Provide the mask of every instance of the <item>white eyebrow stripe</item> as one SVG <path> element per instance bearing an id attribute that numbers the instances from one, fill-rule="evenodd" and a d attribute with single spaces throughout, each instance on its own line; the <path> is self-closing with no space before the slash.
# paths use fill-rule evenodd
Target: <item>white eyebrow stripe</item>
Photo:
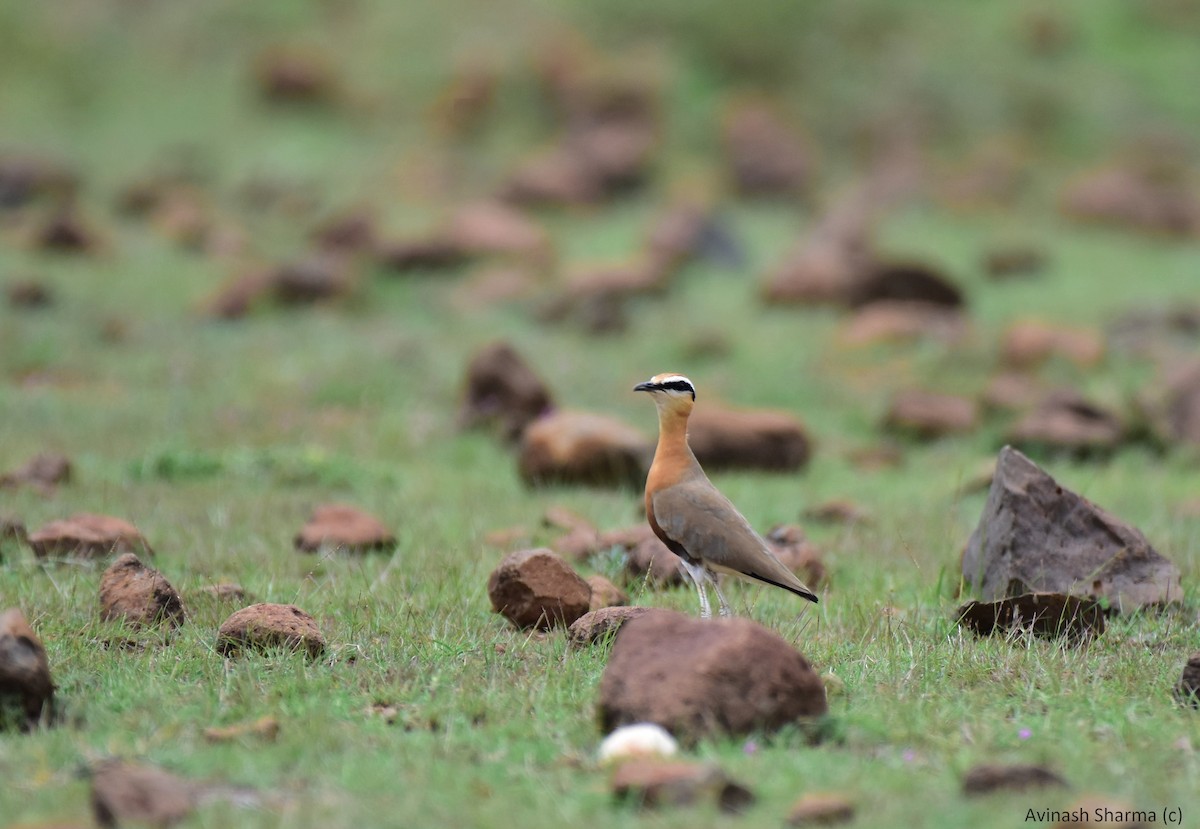
<path id="1" fill-rule="evenodd" d="M 674 382 L 682 382 L 686 383 L 690 386 L 694 386 L 690 379 L 682 375 L 675 374 L 671 375 L 667 375 L 658 380 L 657 383 L 664 384 Z"/>

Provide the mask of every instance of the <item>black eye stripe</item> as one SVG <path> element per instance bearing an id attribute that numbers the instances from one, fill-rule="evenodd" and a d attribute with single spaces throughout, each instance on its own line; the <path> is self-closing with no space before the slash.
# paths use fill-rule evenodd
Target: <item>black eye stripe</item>
<path id="1" fill-rule="evenodd" d="M 679 380 L 663 383 L 659 386 L 663 389 L 690 393 L 694 401 L 695 399 L 695 391 L 693 386 L 689 382 Z"/>

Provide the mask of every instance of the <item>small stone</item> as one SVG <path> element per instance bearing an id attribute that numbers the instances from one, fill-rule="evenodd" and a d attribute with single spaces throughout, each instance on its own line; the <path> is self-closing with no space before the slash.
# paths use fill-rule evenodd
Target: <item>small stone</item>
<path id="1" fill-rule="evenodd" d="M 689 445 L 704 468 L 710 470 L 735 469 L 757 469 L 773 471 L 798 471 L 805 467 L 812 454 L 812 441 L 803 424 L 794 416 L 787 412 L 767 410 L 737 410 L 709 405 L 697 410 L 690 418 L 688 428 Z"/>
<path id="2" fill-rule="evenodd" d="M 1036 406 L 1017 421 L 1008 432 L 1007 439 L 1016 446 L 1051 449 L 1083 456 L 1108 453 L 1118 448 L 1125 436 L 1125 425 L 1118 415 L 1085 399 L 1071 390 L 1061 390 L 1045 395 Z"/>
<path id="3" fill-rule="evenodd" d="M 260 603 L 239 610 L 226 619 L 219 628 L 216 648 L 224 656 L 233 657 L 248 649 L 264 650 L 283 648 L 294 651 L 305 651 L 310 658 L 316 659 L 325 651 L 326 643 L 312 616 L 292 605 Z"/>
<path id="4" fill-rule="evenodd" d="M 837 338 L 848 346 L 863 346 L 927 340 L 953 345 L 963 342 L 970 331 L 967 319 L 961 310 L 940 305 L 905 301 L 878 301 L 860 308 L 841 326 Z"/>
<path id="5" fill-rule="evenodd" d="M 884 421 L 885 428 L 894 433 L 911 435 L 919 439 L 926 440 L 973 431 L 979 423 L 979 414 L 977 404 L 969 398 L 909 389 L 894 396 Z"/>
<path id="6" fill-rule="evenodd" d="M 213 598 L 224 601 L 241 601 L 245 599 L 247 595 L 246 591 L 240 584 L 232 583 L 219 583 L 217 584 L 207 585 L 199 589 L 199 592 Z"/>
<path id="7" fill-rule="evenodd" d="M 590 610 L 594 611 L 604 608 L 627 605 L 629 601 L 629 596 L 606 577 L 598 574 L 592 574 L 585 579 L 591 588 L 591 601 L 589 605 Z"/>
<path id="8" fill-rule="evenodd" d="M 203 735 L 206 741 L 210 743 L 220 743 L 237 741 L 244 738 L 251 737 L 269 742 L 275 742 L 280 729 L 280 724 L 277 718 L 269 715 L 250 722 L 246 722 L 220 727 L 211 727 L 204 730 Z"/>
<path id="9" fill-rule="evenodd" d="M 46 494 L 52 494 L 56 486 L 70 482 L 72 472 L 72 464 L 66 456 L 56 453 L 39 453 L 31 458 L 23 465 L 14 471 L 0 475 L 0 487 L 28 484 L 37 488 Z"/>
<path id="10" fill-rule="evenodd" d="M 171 826 L 189 816 L 196 806 L 197 790 L 194 784 L 161 769 L 112 759 L 100 762 L 92 770 L 92 805 L 97 824 L 105 829 L 111 829 L 131 823 L 150 824 L 156 826 Z"/>
<path id="11" fill-rule="evenodd" d="M 128 552 L 144 555 L 153 555 L 153 551 L 145 539 L 135 526 L 121 519 L 103 515 L 80 513 L 65 519 L 50 522 L 29 535 L 28 543 L 38 558 L 70 556 L 78 556 L 84 558 L 98 558 Z"/>
<path id="12" fill-rule="evenodd" d="M 639 431 L 608 416 L 586 412 L 560 410 L 542 416 L 528 424 L 521 437 L 518 448 L 518 470 L 523 481 L 531 487 L 558 484 L 577 484 L 601 487 L 618 487 L 641 488 L 644 484 L 646 471 L 652 451 L 652 443 Z"/>
<path id="13" fill-rule="evenodd" d="M 303 552 L 317 552 L 322 549 L 341 550 L 353 553 L 359 553 L 393 548 L 396 542 L 395 536 L 375 517 L 353 506 L 341 504 L 326 504 L 315 507 L 310 518 L 294 539 L 296 549 Z"/>
<path id="14" fill-rule="evenodd" d="M 836 499 L 817 504 L 807 508 L 802 513 L 802 517 L 815 523 L 850 525 L 867 524 L 871 522 L 872 518 L 870 511 L 861 505 L 847 499 Z"/>
<path id="15" fill-rule="evenodd" d="M 1084 368 L 1094 367 L 1103 360 L 1105 353 L 1104 341 L 1100 333 L 1089 329 L 1071 327 L 1034 320 L 1023 320 L 1012 324 L 1005 333 L 1001 347 L 1002 359 L 1007 365 L 1018 368 L 1027 368 L 1039 365 L 1054 357 L 1062 358 Z"/>
<path id="16" fill-rule="evenodd" d="M 756 800 L 752 792 L 729 779 L 723 771 L 714 765 L 645 759 L 633 759 L 620 764 L 613 773 L 612 789 L 618 799 L 635 801 L 644 808 L 676 807 L 690 805 L 703 800 L 714 800 L 722 812 L 733 813 L 744 811 Z"/>
<path id="17" fill-rule="evenodd" d="M 811 793 L 803 796 L 792 805 L 785 823 L 791 827 L 826 826 L 835 825 L 853 820 L 855 812 L 854 803 L 843 795 L 829 793 Z"/>
<path id="18" fill-rule="evenodd" d="M 570 625 L 567 631 L 568 641 L 572 647 L 579 648 L 595 644 L 616 632 L 624 623 L 653 611 L 652 607 L 622 606 L 606 607 L 590 611 L 582 616 Z"/>
<path id="19" fill-rule="evenodd" d="M 1048 638 L 1063 637 L 1071 641 L 1080 642 L 1102 634 L 1106 628 L 1103 609 L 1095 599 L 1082 598 L 1056 593 L 1027 593 L 1019 596 L 1006 597 L 993 602 L 969 602 L 956 610 L 956 622 L 980 636 L 1005 635 L 1020 631 L 1025 631 Z"/>
<path id="20" fill-rule="evenodd" d="M 1031 764 L 993 765 L 977 765 L 969 770 L 963 780 L 963 791 L 967 796 L 983 795 L 1001 791 L 1020 791 L 1056 787 L 1068 787 L 1066 781 L 1055 772 L 1045 767 Z"/>
<path id="21" fill-rule="evenodd" d="M 101 617 L 103 621 L 122 621 L 135 628 L 155 625 L 164 622 L 175 628 L 183 623 L 186 614 L 180 595 L 158 571 L 146 566 L 132 553 L 125 553 L 118 557 L 103 574 L 100 584 Z"/>
<path id="22" fill-rule="evenodd" d="M 489 577 L 488 592 L 494 611 L 503 615 L 518 627 L 546 629 L 556 626 L 568 626 L 589 611 L 592 588 L 560 557 L 548 549 L 540 548 L 511 553 L 503 559 Z"/>
<path id="23" fill-rule="evenodd" d="M 827 584 L 827 573 L 820 550 L 806 536 L 802 527 L 793 524 L 775 526 L 764 536 L 778 560 L 799 576 L 806 585 L 814 589 Z"/>
<path id="24" fill-rule="evenodd" d="M 1181 702 L 1200 709 L 1200 651 L 1190 657 L 1183 670 L 1181 678 L 1175 690 L 1177 699 Z"/>
<path id="25" fill-rule="evenodd" d="M 52 715 L 55 686 L 52 681 L 45 649 L 19 609 L 13 608 L 0 613 L 0 730 L 14 724 L 26 730 Z"/>
<path id="26" fill-rule="evenodd" d="M 551 409 L 553 403 L 548 387 L 527 362 L 511 344 L 502 341 L 490 344 L 474 354 L 467 367 L 464 393 L 458 416 L 459 422 L 464 428 L 496 423 L 507 440 L 517 440 L 528 424 Z"/>

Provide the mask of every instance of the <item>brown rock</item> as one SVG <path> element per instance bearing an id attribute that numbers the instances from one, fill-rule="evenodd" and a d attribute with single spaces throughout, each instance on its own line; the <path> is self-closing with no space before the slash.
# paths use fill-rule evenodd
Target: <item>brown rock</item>
<path id="1" fill-rule="evenodd" d="M 552 253 L 552 245 L 545 229 L 523 212 L 500 202 L 482 201 L 464 205 L 449 219 L 444 235 L 469 255 L 497 255 L 508 256 L 532 262 L 546 262 Z"/>
<path id="2" fill-rule="evenodd" d="M 27 532 L 25 524 L 17 517 L 5 514 L 0 514 L 0 546 L 9 541 L 21 544 L 27 543 Z"/>
<path id="3" fill-rule="evenodd" d="M 441 234 L 436 234 L 428 237 L 380 242 L 375 246 L 375 256 L 380 265 L 388 270 L 402 273 L 456 268 L 469 261 L 470 255 L 464 246 L 458 241 Z"/>
<path id="4" fill-rule="evenodd" d="M 247 737 L 251 737 L 274 743 L 280 730 L 280 724 L 278 719 L 268 715 L 253 721 L 239 723 L 227 726 L 206 728 L 203 733 L 205 740 L 210 743 L 233 742 Z"/>
<path id="5" fill-rule="evenodd" d="M 153 555 L 153 551 L 136 527 L 126 521 L 110 516 L 82 513 L 64 519 L 50 522 L 29 535 L 28 542 L 38 558 L 69 556 L 77 556 L 85 558 L 98 558 L 128 552 L 144 555 Z"/>
<path id="6" fill-rule="evenodd" d="M 1047 768 L 1035 765 L 1015 764 L 1011 765 L 978 765 L 968 771 L 963 780 L 963 792 L 968 796 L 989 794 L 1000 791 L 1023 791 L 1031 789 L 1058 787 L 1068 787 L 1066 781 L 1055 772 Z"/>
<path id="7" fill-rule="evenodd" d="M 618 765 L 612 776 L 612 790 L 619 800 L 633 800 L 643 808 L 652 808 L 689 805 L 706 800 L 714 801 L 720 810 L 727 813 L 740 813 L 754 803 L 756 797 L 748 789 L 730 780 L 723 771 L 714 765 L 647 759 L 632 759 Z"/>
<path id="8" fill-rule="evenodd" d="M 666 546 L 654 533 L 646 522 L 632 527 L 601 533 L 596 544 L 597 551 L 619 548 L 624 551 L 626 558 L 625 574 L 628 582 L 645 582 L 655 587 L 664 587 L 690 583 L 678 556 L 669 550 Z"/>
<path id="9" fill-rule="evenodd" d="M 1109 452 L 1117 448 L 1125 437 L 1125 426 L 1117 415 L 1090 402 L 1071 390 L 1060 390 L 1046 394 L 1035 408 L 1027 413 L 1012 426 L 1007 435 L 1009 442 L 1019 447 L 1033 447 L 1057 450 L 1083 455 Z"/>
<path id="10" fill-rule="evenodd" d="M 1131 230 L 1183 237 L 1193 237 L 1200 233 L 1200 201 L 1184 181 L 1177 179 L 1156 179 L 1144 171 L 1120 167 L 1100 170 L 1082 177 L 1066 187 L 1060 200 L 1063 213 L 1074 219 L 1124 227 Z"/>
<path id="11" fill-rule="evenodd" d="M 325 56 L 310 49 L 288 46 L 274 46 L 261 53 L 256 61 L 255 76 L 259 94 L 267 101 L 286 104 L 329 104 L 336 98 L 336 84 L 333 71 Z"/>
<path id="12" fill-rule="evenodd" d="M 505 201 L 523 207 L 587 205 L 600 201 L 604 195 L 602 183 L 591 168 L 577 155 L 560 144 L 531 154 L 512 171 L 499 191 L 499 197 Z"/>
<path id="13" fill-rule="evenodd" d="M 596 532 L 595 526 L 586 518 L 580 514 L 560 505 L 552 505 L 544 511 L 542 522 L 545 526 L 572 531 L 585 531 Z"/>
<path id="14" fill-rule="evenodd" d="M 698 620 L 673 612 L 660 611 L 629 621 L 619 630 L 599 688 L 599 720 L 605 734 L 622 725 L 644 722 L 657 723 L 682 740 L 695 740 L 711 734 L 743 735 L 761 731 L 771 732 L 785 725 L 821 717 L 827 712 L 826 699 L 821 679 L 801 654 L 775 633 L 747 619 Z"/>
<path id="15" fill-rule="evenodd" d="M 266 650 L 280 648 L 295 651 L 305 650 L 311 658 L 316 659 L 325 651 L 326 643 L 312 616 L 292 605 L 258 603 L 242 609 L 229 616 L 220 626 L 217 639 L 217 649 L 223 656 L 232 657 L 248 649 Z"/>
<path id="16" fill-rule="evenodd" d="M 547 549 L 540 548 L 511 553 L 504 558 L 489 577 L 488 592 L 494 611 L 503 615 L 517 627 L 546 629 L 556 626 L 568 626 L 589 611 L 591 596 L 591 587 L 563 559 Z"/>
<path id="17" fill-rule="evenodd" d="M 841 342 L 853 346 L 860 346 L 930 339 L 947 344 L 958 344 L 966 339 L 969 329 L 966 317 L 959 311 L 938 306 L 906 301 L 888 302 L 881 301 L 867 305 L 850 316 L 842 326 L 838 335 Z"/>
<path id="18" fill-rule="evenodd" d="M 1025 368 L 1036 366 L 1054 357 L 1065 359 L 1087 369 L 1099 364 L 1104 356 L 1104 342 L 1099 332 L 1081 328 L 1075 328 L 1033 320 L 1021 320 L 1010 325 L 1003 338 L 1001 349 L 1003 362 L 1012 367 Z"/>
<path id="19" fill-rule="evenodd" d="M 269 276 L 271 297 L 280 305 L 295 305 L 317 303 L 342 297 L 350 293 L 354 284 L 354 277 L 347 259 L 330 253 L 322 253 L 279 265 L 272 270 Z"/>
<path id="20" fill-rule="evenodd" d="M 227 320 L 240 319 L 264 302 L 271 293 L 273 274 L 269 269 L 254 269 L 237 273 L 218 288 L 214 294 L 202 303 L 202 313 L 210 317 Z"/>
<path id="21" fill-rule="evenodd" d="M 827 573 L 820 550 L 808 539 L 800 526 L 794 525 L 779 525 L 771 529 L 765 537 L 778 560 L 799 576 L 806 585 L 814 589 L 827 583 Z"/>
<path id="22" fill-rule="evenodd" d="M 7 155 L 0 158 L 0 210 L 20 208 L 39 198 L 44 198 L 57 203 L 69 202 L 76 192 L 79 184 L 79 174 L 61 161 L 34 155 Z"/>
<path id="23" fill-rule="evenodd" d="M 930 265 L 916 262 L 888 262 L 875 264 L 870 271 L 861 275 L 855 280 L 848 297 L 849 304 L 856 309 L 876 303 L 915 302 L 927 306 L 955 309 L 961 308 L 964 304 L 963 294 L 956 285 Z"/>
<path id="24" fill-rule="evenodd" d="M 528 424 L 521 437 L 518 449 L 518 469 L 523 481 L 530 486 L 561 484 L 579 484 L 595 486 L 640 488 L 643 484 L 652 446 L 640 431 L 606 416 L 586 412 L 561 410 L 546 414 Z"/>
<path id="25" fill-rule="evenodd" d="M 793 804 L 785 821 L 788 826 L 795 827 L 836 825 L 854 820 L 855 807 L 852 801 L 842 795 L 825 793 L 812 793 L 803 796 Z"/>
<path id="26" fill-rule="evenodd" d="M 872 519 L 870 511 L 861 505 L 846 499 L 836 499 L 821 503 L 805 509 L 802 513 L 802 518 L 819 523 L 851 525 L 870 523 Z"/>
<path id="27" fill-rule="evenodd" d="M 1036 247 L 1007 246 L 992 248 L 984 253 L 982 265 L 984 271 L 991 280 L 998 281 L 1039 276 L 1048 266 L 1048 257 L 1045 251 Z"/>
<path id="28" fill-rule="evenodd" d="M 550 546 L 552 550 L 568 559 L 576 561 L 584 561 L 598 551 L 599 547 L 598 533 L 593 529 L 574 529 L 550 542 Z"/>
<path id="29" fill-rule="evenodd" d="M 0 613 L 0 730 L 13 724 L 26 730 L 52 714 L 55 687 L 52 681 L 45 649 L 19 609 L 13 608 Z"/>
<path id="30" fill-rule="evenodd" d="M 708 405 L 696 410 L 688 422 L 688 442 L 700 463 L 708 470 L 731 469 L 757 469 L 775 471 L 795 471 L 803 468 L 811 456 L 812 442 L 801 420 L 786 412 L 767 410 L 737 410 Z"/>
<path id="31" fill-rule="evenodd" d="M 1165 378 L 1150 392 L 1143 395 L 1142 406 L 1156 436 L 1164 443 L 1182 443 L 1200 446 L 1200 360 L 1190 359 L 1168 366 Z"/>
<path id="32" fill-rule="evenodd" d="M 962 562 L 964 580 L 987 601 L 1032 592 L 1062 593 L 1080 597 L 1105 599 L 1120 612 L 1178 601 L 1182 595 L 1179 569 L 1152 548 L 1144 536 L 1135 528 L 1065 488 L 1018 451 L 1007 446 L 1000 452 L 993 481 L 980 522 L 968 543 Z"/>
<path id="33" fill-rule="evenodd" d="M 341 504 L 325 504 L 315 507 L 310 518 L 294 539 L 294 547 L 303 552 L 317 552 L 323 549 L 342 550 L 353 553 L 391 549 L 396 543 L 395 536 L 375 517 L 353 506 Z"/>
<path id="34" fill-rule="evenodd" d="M 979 416 L 977 404 L 972 399 L 912 389 L 897 393 L 893 398 L 883 424 L 886 430 L 893 433 L 912 436 L 924 440 L 928 440 L 972 431 L 978 426 Z"/>
<path id="35" fill-rule="evenodd" d="M 1034 376 L 1023 372 L 1011 371 L 1004 371 L 993 376 L 981 394 L 980 401 L 983 407 L 990 411 L 1009 412 L 1029 410 L 1045 396 L 1045 390 L 1040 381 Z"/>
<path id="36" fill-rule="evenodd" d="M 19 468 L 11 472 L 0 475 L 0 487 L 16 486 L 22 484 L 29 484 L 48 494 L 53 492 L 57 485 L 69 482 L 72 474 L 72 464 L 66 456 L 55 453 L 39 453 L 31 458 Z"/>
<path id="37" fill-rule="evenodd" d="M 173 825 L 185 819 L 195 809 L 198 791 L 194 784 L 161 769 L 112 759 L 97 764 L 92 770 L 92 805 L 97 825 L 110 829 L 131 823 L 164 827 Z"/>
<path id="38" fill-rule="evenodd" d="M 727 113 L 723 126 L 723 141 L 727 165 L 735 189 L 741 196 L 804 196 L 810 188 L 814 164 L 811 152 L 797 134 L 784 123 L 780 116 L 764 103 L 747 101 L 738 104 Z"/>
<path id="39" fill-rule="evenodd" d="M 75 213 L 68 209 L 57 212 L 35 230 L 34 241 L 35 246 L 42 250 L 55 252 L 80 254 L 93 252 L 100 247 L 99 236 Z"/>
<path id="40" fill-rule="evenodd" d="M 570 625 L 567 631 L 568 642 L 573 647 L 579 648 L 596 644 L 615 632 L 625 623 L 648 613 L 658 612 L 652 608 L 635 606 L 612 606 L 592 610 L 580 617 Z"/>
<path id="41" fill-rule="evenodd" d="M 199 592 L 208 596 L 219 600 L 240 601 L 245 599 L 247 595 L 246 591 L 240 584 L 232 583 L 219 583 L 217 584 L 207 585 L 199 589 Z"/>
<path id="42" fill-rule="evenodd" d="M 10 280 L 5 287 L 5 293 L 9 306 L 15 309 L 37 309 L 51 307 L 54 303 L 54 293 L 50 285 L 46 281 L 30 278 Z"/>
<path id="43" fill-rule="evenodd" d="M 1182 702 L 1193 707 L 1200 707 L 1200 651 L 1190 657 L 1184 668 L 1179 682 L 1175 690 L 1176 697 Z"/>
<path id="44" fill-rule="evenodd" d="M 549 411 L 553 405 L 549 389 L 513 346 L 503 341 L 488 345 L 476 353 L 468 364 L 463 399 L 458 415 L 459 422 L 465 429 L 487 423 L 497 423 L 508 440 L 516 440 L 530 422 Z"/>
<path id="45" fill-rule="evenodd" d="M 103 574 L 100 585 L 101 618 L 105 621 L 123 621 L 134 628 L 154 625 L 165 622 L 174 627 L 181 625 L 187 616 L 180 595 L 159 572 L 146 566 L 132 553 L 125 553 L 118 557 Z"/>
<path id="46" fill-rule="evenodd" d="M 592 574 L 585 579 L 591 589 L 591 599 L 588 607 L 592 611 L 619 606 L 627 605 L 629 601 L 629 596 L 606 577 L 598 574 Z"/>
<path id="47" fill-rule="evenodd" d="M 344 252 L 374 251 L 376 236 L 375 219 L 370 212 L 363 210 L 353 210 L 330 217 L 319 224 L 308 235 L 319 251 Z"/>
<path id="48" fill-rule="evenodd" d="M 981 636 L 1000 634 L 1006 636 L 1016 632 L 1025 632 L 1048 638 L 1062 637 L 1074 641 L 1083 641 L 1102 634 L 1105 629 L 1104 611 L 1096 600 L 1057 593 L 1027 593 L 990 602 L 972 601 L 958 608 L 955 615 L 958 624 Z"/>

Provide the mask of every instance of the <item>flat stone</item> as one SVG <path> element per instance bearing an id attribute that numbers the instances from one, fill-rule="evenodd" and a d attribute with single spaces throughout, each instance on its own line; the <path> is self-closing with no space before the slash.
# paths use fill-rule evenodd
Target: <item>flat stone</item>
<path id="1" fill-rule="evenodd" d="M 574 484 L 602 487 L 627 487 L 633 489 L 642 487 L 653 448 L 653 443 L 638 430 L 608 416 L 586 412 L 560 410 L 542 416 L 528 424 L 521 437 L 518 448 L 518 470 L 524 483 L 531 486 Z"/>
<path id="2" fill-rule="evenodd" d="M 851 800 L 842 795 L 830 793 L 811 793 L 803 796 L 792 805 L 785 823 L 792 827 L 823 826 L 835 825 L 853 820 L 855 813 L 855 805 Z"/>
<path id="3" fill-rule="evenodd" d="M 101 762 L 92 768 L 92 805 L 97 824 L 102 827 L 117 827 L 134 823 L 166 827 L 179 822 L 191 814 L 196 805 L 197 790 L 194 784 L 164 770 L 151 766 L 135 764 L 113 759 Z"/>
<path id="4" fill-rule="evenodd" d="M 128 522 L 111 516 L 82 513 L 63 519 L 50 522 L 29 535 L 28 542 L 37 558 L 72 556 L 87 558 L 101 558 L 109 555 L 130 552 L 142 555 L 153 555 L 153 551 L 138 529 Z"/>
<path id="5" fill-rule="evenodd" d="M 612 606 L 589 611 L 571 624 L 567 630 L 568 641 L 572 647 L 580 648 L 597 643 L 616 631 L 625 623 L 648 613 L 654 612 L 653 608 L 634 606 Z"/>
<path id="6" fill-rule="evenodd" d="M 1096 600 L 1057 593 L 1028 593 L 991 602 L 972 601 L 958 608 L 955 615 L 958 624 L 981 636 L 1004 635 L 1022 631 L 1049 638 L 1062 637 L 1072 641 L 1083 641 L 1102 634 L 1106 628 L 1103 609 Z"/>
<path id="7" fill-rule="evenodd" d="M 649 759 L 631 759 L 620 764 L 614 771 L 611 785 L 615 796 L 622 800 L 634 800 L 643 808 L 677 807 L 691 805 L 701 801 L 713 801 L 722 812 L 739 813 L 753 804 L 755 797 L 752 792 L 729 778 L 719 767 L 709 764 Z"/>
<path id="8" fill-rule="evenodd" d="M 1001 765 L 997 764 L 986 764 L 976 766 L 969 770 L 963 780 L 963 791 L 967 796 L 983 795 L 1003 791 L 1023 791 L 1035 789 L 1067 787 L 1066 781 L 1055 772 L 1043 766 L 1028 764 Z"/>

